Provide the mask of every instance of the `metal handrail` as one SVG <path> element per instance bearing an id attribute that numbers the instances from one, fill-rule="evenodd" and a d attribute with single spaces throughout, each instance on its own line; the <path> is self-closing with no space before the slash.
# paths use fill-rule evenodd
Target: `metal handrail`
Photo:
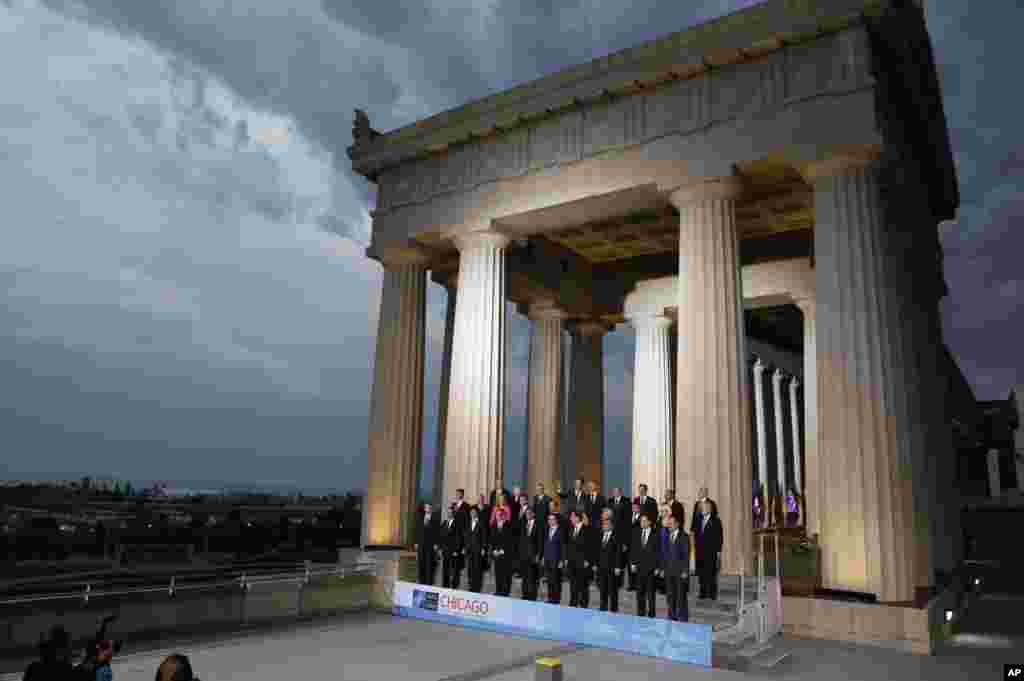
<path id="1" fill-rule="evenodd" d="M 134 595 L 150 593 L 167 593 L 170 598 L 180 591 L 190 591 L 211 590 L 239 584 L 246 591 L 253 585 L 280 583 L 294 583 L 305 585 L 314 578 L 333 576 L 345 577 L 351 575 L 372 573 L 375 568 L 371 565 L 348 565 L 346 566 L 334 566 L 324 569 L 314 569 L 307 566 L 302 574 L 297 576 L 294 571 L 259 576 L 254 579 L 248 578 L 244 571 L 236 578 L 198 584 L 178 584 L 176 578 L 172 575 L 169 585 L 165 583 L 159 586 L 139 587 L 120 590 L 93 590 L 91 583 L 85 583 L 83 590 L 53 594 L 17 597 L 0 600 L 0 606 L 43 602 L 48 601 L 80 599 L 87 603 L 93 598 Z"/>

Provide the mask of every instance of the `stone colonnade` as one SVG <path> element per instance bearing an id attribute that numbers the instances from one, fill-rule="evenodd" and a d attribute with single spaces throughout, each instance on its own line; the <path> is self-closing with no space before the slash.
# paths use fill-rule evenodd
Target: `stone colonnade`
<path id="1" fill-rule="evenodd" d="M 633 481 L 646 482 L 657 496 L 670 486 L 683 494 L 706 485 L 716 500 L 727 531 L 721 566 L 725 574 L 750 571 L 751 493 L 755 480 L 804 493 L 807 532 L 819 535 L 825 587 L 874 593 L 886 601 L 908 600 L 915 585 L 930 583 L 936 553 L 930 542 L 943 525 L 930 496 L 937 474 L 928 457 L 929 446 L 943 447 L 943 427 L 928 424 L 938 359 L 926 340 L 937 324 L 933 311 L 915 312 L 916 303 L 932 294 L 914 283 L 923 275 L 900 268 L 910 243 L 901 241 L 893 224 L 905 219 L 886 202 L 880 161 L 846 160 L 807 168 L 815 200 L 814 294 L 793 299 L 803 313 L 805 350 L 802 382 L 757 362 L 750 371 L 742 331 L 742 294 L 735 215 L 740 183 L 728 177 L 674 190 L 668 195 L 679 211 L 679 268 L 670 305 L 625 311 L 637 337 L 634 377 Z M 447 392 L 443 423 L 443 474 L 434 484 L 446 500 L 460 487 L 470 493 L 490 489 L 502 470 L 505 354 L 505 235 L 478 231 L 453 238 L 461 256 L 457 289 L 450 293 L 442 390 Z M 415 263 L 386 264 L 372 404 L 367 539 L 372 543 L 401 543 L 415 495 L 422 399 L 424 265 Z M 578 472 L 600 482 L 603 418 L 602 334 L 608 329 L 597 324 L 566 324 L 566 313 L 550 302 L 531 305 L 528 485 L 562 479 L 559 441 L 568 432 Z M 565 420 L 559 410 L 567 392 L 571 409 Z M 566 353 L 562 329 L 569 329 L 572 340 Z M 676 307 L 675 331 L 665 308 Z M 768 453 L 778 452 L 771 472 Z"/>

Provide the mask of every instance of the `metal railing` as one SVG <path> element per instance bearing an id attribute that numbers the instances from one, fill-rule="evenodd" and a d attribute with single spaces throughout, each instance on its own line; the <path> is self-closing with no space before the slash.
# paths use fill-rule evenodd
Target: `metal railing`
<path id="1" fill-rule="evenodd" d="M 227 570 L 208 573 L 213 579 L 196 583 L 182 583 L 176 575 L 151 580 L 154 584 L 127 588 L 101 588 L 94 588 L 96 580 L 80 582 L 78 588 L 55 593 L 17 595 L 0 599 L 0 607 L 64 600 L 80 600 L 84 603 L 89 603 L 91 599 L 159 593 L 164 592 L 171 598 L 180 592 L 222 589 L 236 585 L 243 591 L 248 591 L 253 585 L 292 583 L 305 586 L 315 579 L 326 577 L 337 577 L 344 578 L 348 576 L 373 574 L 376 567 L 372 564 L 358 564 L 334 565 L 317 568 L 307 561 L 300 566 L 274 572 L 258 572 L 252 575 L 249 571 Z M 196 577 L 196 573 L 186 573 L 190 577 Z"/>

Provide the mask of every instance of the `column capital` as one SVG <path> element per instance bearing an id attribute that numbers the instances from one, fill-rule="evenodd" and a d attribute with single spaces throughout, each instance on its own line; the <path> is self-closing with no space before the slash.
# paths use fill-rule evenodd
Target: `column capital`
<path id="1" fill-rule="evenodd" d="M 378 243 L 370 244 L 365 252 L 367 257 L 376 260 L 386 267 L 411 266 L 427 267 L 432 259 L 431 253 L 417 244 L 408 242 L 402 243 L 390 242 Z"/>
<path id="2" fill-rule="evenodd" d="M 527 310 L 527 315 L 530 320 L 561 320 L 566 319 L 567 313 L 556 305 L 555 301 L 547 300 L 543 300 L 530 303 Z"/>
<path id="3" fill-rule="evenodd" d="M 863 169 L 874 164 L 881 159 L 882 150 L 877 148 L 870 148 L 847 153 L 833 155 L 823 160 L 809 162 L 800 169 L 800 173 L 807 182 L 813 184 L 817 179 L 834 176 Z"/>
<path id="4" fill-rule="evenodd" d="M 495 249 L 499 249 L 507 247 L 511 241 L 510 237 L 497 231 L 489 230 L 482 230 L 455 234 L 451 236 L 451 240 L 460 253 L 474 248 L 487 247 Z"/>
<path id="5" fill-rule="evenodd" d="M 734 176 L 706 180 L 695 184 L 683 186 L 672 190 L 669 194 L 669 201 L 677 208 L 689 203 L 705 200 L 732 199 L 738 198 L 744 192 L 744 185 L 741 179 Z"/>
<path id="6" fill-rule="evenodd" d="M 783 369 L 779 368 L 775 368 L 772 374 L 773 380 L 776 380 L 780 382 L 785 379 L 787 374 Z"/>
<path id="7" fill-rule="evenodd" d="M 793 389 L 797 389 L 800 387 L 801 383 L 799 378 L 794 376 L 791 381 L 789 386 Z"/>
<path id="8" fill-rule="evenodd" d="M 762 372 L 768 367 L 761 357 L 756 357 L 753 366 L 754 371 L 758 372 Z"/>
<path id="9" fill-rule="evenodd" d="M 805 298 L 794 299 L 793 302 L 801 311 L 804 317 L 814 317 L 816 312 L 816 298 L 812 296 L 804 297 Z"/>

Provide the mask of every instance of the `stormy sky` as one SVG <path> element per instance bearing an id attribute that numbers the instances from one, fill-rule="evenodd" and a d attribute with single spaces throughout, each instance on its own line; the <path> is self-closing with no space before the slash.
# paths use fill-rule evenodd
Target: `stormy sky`
<path id="1" fill-rule="evenodd" d="M 0 199 L 0 477 L 88 474 L 146 480 L 195 480 L 345 489 L 365 486 L 366 424 L 380 281 L 380 266 L 362 256 L 369 234 L 373 187 L 350 172 L 346 157 L 353 108 L 367 109 L 376 128 L 386 130 L 570 65 L 580 63 L 751 4 L 737 0 L 600 2 L 593 0 L 286 0 L 0 0 Z M 944 303 L 945 336 L 980 399 L 1000 398 L 1024 381 L 1021 358 L 1024 233 L 1024 141 L 1015 47 L 1024 12 L 1015 0 L 926 2 L 963 197 L 958 220 L 941 226 L 951 295 Z M 606 456 L 610 482 L 628 481 L 633 336 L 621 329 L 606 340 Z M 513 350 L 507 470 L 522 470 L 528 321 L 514 314 L 510 326 Z M 424 477 L 431 476 L 445 293 L 432 284 L 428 293 L 428 354 Z"/>

